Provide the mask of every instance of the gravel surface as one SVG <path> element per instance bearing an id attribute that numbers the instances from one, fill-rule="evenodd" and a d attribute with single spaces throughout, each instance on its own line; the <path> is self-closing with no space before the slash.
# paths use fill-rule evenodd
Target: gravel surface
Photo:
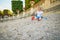
<path id="1" fill-rule="evenodd" d="M 32 22 L 31 17 L 24 18 L 16 20 L 9 21 L 5 22 L 1 22 L 0 25 L 0 40 L 60 40 L 60 14 L 56 13 L 58 14 L 53 14 L 53 11 L 51 15 L 50 12 L 48 15 L 44 16 L 44 18 L 40 21 L 35 20 L 33 21 Z"/>
<path id="2" fill-rule="evenodd" d="M 0 40 L 60 40 L 60 10 L 59 9 L 60 9 L 59 5 L 58 7 L 54 7 L 57 8 L 56 10 L 53 8 L 55 11 L 51 11 L 47 13 L 47 15 L 43 17 L 43 19 L 41 21 L 34 20 L 32 22 L 31 17 L 23 18 L 22 19 L 12 20 L 11 21 L 4 21 L 4 22 L 0 22 Z M 58 7 L 59 7 L 59 8 Z M 58 9 L 58 10 L 57 9 Z"/>

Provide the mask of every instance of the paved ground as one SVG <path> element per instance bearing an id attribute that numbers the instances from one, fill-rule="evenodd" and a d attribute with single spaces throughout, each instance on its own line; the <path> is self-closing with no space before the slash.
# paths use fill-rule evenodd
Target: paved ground
<path id="1" fill-rule="evenodd" d="M 8 21 L 4 22 L 0 22 L 0 40 L 60 40 L 60 13 L 57 9 L 56 11 L 51 11 L 46 14 L 48 15 L 45 15 L 43 19 L 40 21 L 35 20 L 33 21 L 32 22 L 31 17 L 24 18 L 16 20 Z"/>
<path id="2" fill-rule="evenodd" d="M 30 17 L 29 18 L 25 18 L 11 21 L 4 22 L 0 23 L 0 40 L 60 40 L 60 14 L 58 13 L 54 14 L 52 14 L 56 12 L 50 12 L 52 13 L 51 15 L 49 11 L 49 14 L 44 17 L 41 21 L 37 21 L 37 20 L 32 21 Z M 47 17 L 47 18 L 46 19 L 46 17 Z"/>

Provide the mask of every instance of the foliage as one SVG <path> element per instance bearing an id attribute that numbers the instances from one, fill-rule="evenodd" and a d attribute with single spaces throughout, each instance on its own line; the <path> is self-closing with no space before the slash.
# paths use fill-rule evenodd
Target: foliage
<path id="1" fill-rule="evenodd" d="M 13 12 L 17 13 L 16 12 L 17 9 L 21 11 L 19 12 L 23 11 L 23 5 L 22 1 L 12 1 L 12 8 Z"/>
<path id="2" fill-rule="evenodd" d="M 41 0 L 25 0 L 25 5 L 26 9 L 30 8 L 31 6 L 30 1 L 34 1 L 35 3 L 35 4 L 39 2 Z"/>
<path id="3" fill-rule="evenodd" d="M 4 12 L 0 10 L 0 16 L 5 15 L 2 13 Z"/>
<path id="4" fill-rule="evenodd" d="M 26 9 L 30 8 L 31 6 L 30 1 L 32 0 L 25 0 L 25 5 Z"/>
<path id="5" fill-rule="evenodd" d="M 19 0 L 11 0 L 14 1 L 21 1 Z"/>
<path id="6" fill-rule="evenodd" d="M 10 10 L 6 9 L 4 9 L 3 12 L 4 15 L 12 16 L 13 14 Z"/>
<path id="7" fill-rule="evenodd" d="M 35 2 L 36 3 L 40 1 L 41 0 L 34 0 Z"/>

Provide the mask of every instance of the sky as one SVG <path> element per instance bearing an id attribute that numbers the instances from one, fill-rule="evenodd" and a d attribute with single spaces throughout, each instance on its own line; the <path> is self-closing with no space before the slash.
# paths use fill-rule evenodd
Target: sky
<path id="1" fill-rule="evenodd" d="M 11 10 L 12 9 L 11 4 L 11 0 L 0 0 L 0 10 L 8 9 Z M 25 5 L 24 1 L 25 2 L 24 0 L 20 0 L 23 1 L 23 8 Z"/>

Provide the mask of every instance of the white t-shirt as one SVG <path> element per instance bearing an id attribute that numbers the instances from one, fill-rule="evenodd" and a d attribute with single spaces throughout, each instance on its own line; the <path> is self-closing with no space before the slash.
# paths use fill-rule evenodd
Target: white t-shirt
<path id="1" fill-rule="evenodd" d="M 43 12 L 44 11 L 37 11 L 37 16 L 42 16 Z"/>

